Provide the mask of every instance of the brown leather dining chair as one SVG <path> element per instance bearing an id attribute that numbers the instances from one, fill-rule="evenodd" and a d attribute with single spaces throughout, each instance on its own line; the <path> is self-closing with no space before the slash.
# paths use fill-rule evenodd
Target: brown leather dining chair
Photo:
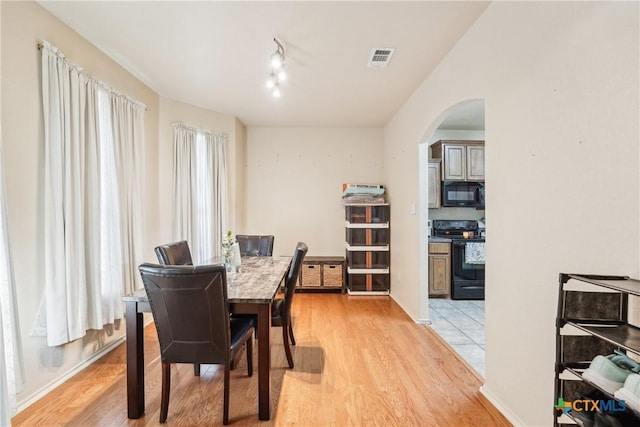
<path id="1" fill-rule="evenodd" d="M 274 241 L 274 235 L 236 235 L 236 239 L 239 247 L 241 256 L 272 256 Z"/>
<path id="2" fill-rule="evenodd" d="M 160 424 L 167 420 L 170 389 L 170 369 L 172 363 L 224 364 L 223 424 L 228 424 L 229 414 L 229 385 L 231 360 L 246 346 L 248 376 L 253 374 L 253 321 L 249 319 L 230 319 L 227 296 L 226 272 L 224 265 L 184 266 L 165 266 L 146 263 L 138 266 L 149 301 L 158 336 L 162 366 L 162 387 L 160 417 Z"/>
<path id="3" fill-rule="evenodd" d="M 193 265 L 190 249 L 187 241 L 183 240 L 158 246 L 153 249 L 157 257 L 159 264 L 164 265 Z M 200 376 L 200 364 L 194 364 L 194 376 Z"/>
<path id="4" fill-rule="evenodd" d="M 156 255 L 160 264 L 165 265 L 193 265 L 190 249 L 187 241 L 183 240 L 159 246 L 154 249 Z"/>
<path id="5" fill-rule="evenodd" d="M 299 241 L 296 246 L 290 267 L 285 279 L 284 288 L 284 298 L 274 300 L 272 304 L 272 311 L 271 326 L 282 326 L 285 351 L 289 367 L 293 369 L 294 363 L 290 346 L 289 337 L 292 345 L 296 345 L 295 341 L 291 316 L 291 308 L 297 280 L 303 260 L 308 250 L 307 244 Z"/>

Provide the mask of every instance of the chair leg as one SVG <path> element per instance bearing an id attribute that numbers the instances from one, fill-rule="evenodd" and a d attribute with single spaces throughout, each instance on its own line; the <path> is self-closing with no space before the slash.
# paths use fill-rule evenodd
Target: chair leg
<path id="1" fill-rule="evenodd" d="M 293 332 L 292 322 L 290 321 L 288 325 L 289 337 L 290 335 L 291 343 L 292 345 L 296 345 L 296 344 Z"/>
<path id="2" fill-rule="evenodd" d="M 289 367 L 289 368 L 293 368 L 294 364 L 292 355 L 290 347 L 289 340 L 288 327 L 285 325 L 282 326 L 283 334 L 283 338 L 285 350 L 286 355 Z"/>
<path id="3" fill-rule="evenodd" d="M 162 381 L 161 404 L 159 423 L 165 423 L 167 418 L 168 412 L 168 408 L 170 389 L 170 371 L 171 363 L 162 363 Z"/>
<path id="4" fill-rule="evenodd" d="M 200 364 L 194 364 L 194 375 L 196 376 L 200 376 Z"/>
<path id="5" fill-rule="evenodd" d="M 248 375 L 250 378 L 253 374 L 253 336 L 252 336 L 247 340 L 246 344 L 247 360 L 247 369 Z"/>
<path id="6" fill-rule="evenodd" d="M 223 403 L 223 424 L 228 426 L 229 422 L 229 388 L 230 368 L 228 364 L 225 365 L 224 380 Z"/>

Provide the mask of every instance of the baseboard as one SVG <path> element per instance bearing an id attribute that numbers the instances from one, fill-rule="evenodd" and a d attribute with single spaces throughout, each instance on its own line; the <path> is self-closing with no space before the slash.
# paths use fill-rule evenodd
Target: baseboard
<path id="1" fill-rule="evenodd" d="M 389 296 L 389 291 L 352 291 L 348 289 L 347 290 L 348 295 L 355 296 Z"/>
<path id="2" fill-rule="evenodd" d="M 17 405 L 16 414 L 12 415 L 14 416 L 33 404 L 42 398 L 56 388 L 84 369 L 89 366 L 114 349 L 125 341 L 125 335 L 116 339 L 112 342 L 104 347 L 87 359 L 78 364 L 58 378 L 42 387 Z"/>
<path id="3" fill-rule="evenodd" d="M 525 426 L 525 423 L 518 419 L 518 417 L 514 414 L 491 392 L 487 389 L 486 384 L 480 387 L 480 393 L 511 423 L 516 427 Z"/>

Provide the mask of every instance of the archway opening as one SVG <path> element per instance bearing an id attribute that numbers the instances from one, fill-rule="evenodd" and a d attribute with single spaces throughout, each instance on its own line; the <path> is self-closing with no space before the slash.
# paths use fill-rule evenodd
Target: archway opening
<path id="1" fill-rule="evenodd" d="M 429 326 L 437 333 L 474 369 L 484 377 L 485 359 L 485 331 L 484 270 L 487 262 L 484 257 L 486 233 L 485 207 L 478 204 L 479 198 L 483 199 L 486 183 L 484 161 L 485 137 L 485 100 L 468 100 L 455 105 L 443 112 L 438 123 L 433 126 L 421 142 L 420 152 L 421 228 L 429 238 L 421 240 L 421 259 L 425 264 L 421 269 L 421 305 Z"/>

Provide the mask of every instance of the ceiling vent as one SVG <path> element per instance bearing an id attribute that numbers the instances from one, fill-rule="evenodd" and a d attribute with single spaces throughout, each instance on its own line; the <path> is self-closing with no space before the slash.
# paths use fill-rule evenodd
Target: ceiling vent
<path id="1" fill-rule="evenodd" d="M 394 48 L 373 48 L 368 63 L 368 67 L 373 68 L 380 68 L 387 67 L 395 50 Z"/>

